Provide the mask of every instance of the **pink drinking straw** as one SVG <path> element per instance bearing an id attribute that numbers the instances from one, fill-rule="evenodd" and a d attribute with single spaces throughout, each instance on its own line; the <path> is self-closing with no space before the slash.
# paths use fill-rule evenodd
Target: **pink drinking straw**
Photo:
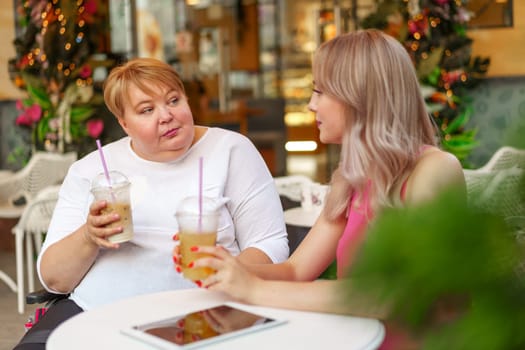
<path id="1" fill-rule="evenodd" d="M 203 157 L 199 157 L 199 205 L 199 210 L 198 229 L 200 233 L 202 230 L 202 202 L 203 174 Z"/>
<path id="2" fill-rule="evenodd" d="M 109 177 L 109 173 L 102 148 L 101 143 L 99 139 L 98 140 L 97 138 L 96 143 L 99 153 L 103 167 L 104 173 L 107 180 L 113 201 L 116 202 L 115 197 L 112 189 L 110 175 Z"/>

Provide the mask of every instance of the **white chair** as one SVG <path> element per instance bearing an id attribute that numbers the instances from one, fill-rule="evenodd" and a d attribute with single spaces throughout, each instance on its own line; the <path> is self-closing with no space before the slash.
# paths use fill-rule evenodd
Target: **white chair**
<path id="1" fill-rule="evenodd" d="M 469 205 L 474 205 L 479 202 L 479 198 L 484 190 L 490 182 L 495 174 L 489 171 L 484 171 L 477 169 L 474 170 L 470 169 L 464 169 L 463 171 L 465 178 L 467 193 L 468 201 Z"/>
<path id="2" fill-rule="evenodd" d="M 489 161 L 485 165 L 477 170 L 484 171 L 494 171 L 516 167 L 521 169 L 525 169 L 525 150 L 512 147 L 508 146 L 503 146 L 495 152 Z"/>
<path id="3" fill-rule="evenodd" d="M 505 220 L 511 231 L 515 233 L 518 241 L 525 249 L 525 216 L 510 216 L 505 219 Z"/>
<path id="4" fill-rule="evenodd" d="M 62 182 L 70 166 L 77 158 L 77 152 L 70 152 L 62 154 L 58 153 L 42 152 L 39 151 L 34 153 L 25 167 L 16 172 L 4 171 L 0 172 L 0 218 L 15 219 L 20 218 L 28 205 L 41 190 L 48 186 L 59 184 Z M 4 281 L 11 289 L 19 294 L 19 299 L 23 292 L 23 286 L 17 286 L 9 276 L 0 270 L 0 280 Z M 22 237 L 16 236 L 15 240 L 17 255 L 17 262 L 22 258 L 22 248 L 24 238 L 22 233 Z M 17 263 L 17 280 L 21 281 L 18 277 L 20 270 Z"/>
<path id="5" fill-rule="evenodd" d="M 469 205 L 475 208 L 500 215 L 504 217 L 519 216 L 525 216 L 525 210 L 523 182 L 523 176 L 525 176 L 525 150 L 505 146 L 499 149 L 484 166 L 474 170 L 464 170 L 467 187 Z"/>
<path id="6" fill-rule="evenodd" d="M 57 184 L 62 182 L 70 166 L 77 158 L 77 152 L 69 152 L 65 154 L 36 151 L 32 156 L 26 166 L 17 172 L 3 172 L 0 175 L 0 218 L 19 218 L 28 202 L 41 190 L 48 186 Z"/>
<path id="7" fill-rule="evenodd" d="M 514 167 L 512 168 L 499 170 L 487 185 L 480 197 L 480 203 L 489 211 L 500 215 L 506 218 L 512 216 L 525 216 L 525 204 L 523 196 L 525 190 L 522 179 L 525 174 L 523 169 Z"/>
<path id="8" fill-rule="evenodd" d="M 53 211 L 57 202 L 60 185 L 53 185 L 45 188 L 41 191 L 28 203 L 17 224 L 13 227 L 12 232 L 15 236 L 16 244 L 17 295 L 18 309 L 19 313 L 23 314 L 25 303 L 24 298 L 25 294 L 24 261 L 24 239 L 25 241 L 25 258 L 27 265 L 28 292 L 32 292 L 35 290 L 34 281 L 34 265 L 35 251 L 33 247 L 36 249 L 36 255 L 39 255 L 42 244 L 42 235 L 47 231 Z"/>

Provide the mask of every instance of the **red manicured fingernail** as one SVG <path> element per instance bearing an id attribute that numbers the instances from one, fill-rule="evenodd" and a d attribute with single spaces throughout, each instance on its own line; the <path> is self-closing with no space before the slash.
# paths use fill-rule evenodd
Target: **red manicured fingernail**
<path id="1" fill-rule="evenodd" d="M 198 281 L 195 281 L 195 283 L 198 287 L 202 287 L 202 282 L 200 280 L 196 280 Z"/>
<path id="2" fill-rule="evenodd" d="M 181 273 L 182 271 L 181 267 L 180 266 L 176 266 L 175 268 L 178 273 Z"/>
<path id="3" fill-rule="evenodd" d="M 177 256 L 173 256 L 172 258 L 174 263 L 177 263 L 178 261 L 178 260 Z"/>
<path id="4" fill-rule="evenodd" d="M 190 251 L 194 252 L 198 251 L 198 247 L 196 246 L 192 246 L 191 248 L 190 246 Z"/>
<path id="5" fill-rule="evenodd" d="M 187 266 L 188 268 L 192 268 L 194 266 L 194 262 L 190 262 Z"/>
<path id="6" fill-rule="evenodd" d="M 172 240 L 178 240 L 178 234 L 174 234 L 172 237 Z"/>

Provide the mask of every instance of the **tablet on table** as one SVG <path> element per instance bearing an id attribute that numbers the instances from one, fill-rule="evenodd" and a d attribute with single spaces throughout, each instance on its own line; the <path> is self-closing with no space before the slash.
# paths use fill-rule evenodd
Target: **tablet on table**
<path id="1" fill-rule="evenodd" d="M 286 321 L 249 312 L 228 304 L 222 304 L 215 307 L 200 310 L 186 314 L 143 324 L 136 325 L 122 330 L 122 333 L 162 349 L 190 349 L 231 338 L 282 324 Z"/>

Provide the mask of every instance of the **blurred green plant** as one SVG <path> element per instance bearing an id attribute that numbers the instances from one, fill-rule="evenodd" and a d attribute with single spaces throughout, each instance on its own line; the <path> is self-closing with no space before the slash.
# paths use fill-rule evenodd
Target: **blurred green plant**
<path id="1" fill-rule="evenodd" d="M 372 291 L 379 296 L 379 302 L 389 306 L 392 319 L 419 336 L 424 350 L 453 349 L 525 349 L 525 333 L 522 328 L 525 323 L 525 247 L 521 245 L 502 217 L 475 211 L 467 206 L 460 191 L 449 190 L 427 204 L 411 208 L 385 210 L 371 227 L 362 250 L 349 276 L 353 288 L 363 292 Z"/>

